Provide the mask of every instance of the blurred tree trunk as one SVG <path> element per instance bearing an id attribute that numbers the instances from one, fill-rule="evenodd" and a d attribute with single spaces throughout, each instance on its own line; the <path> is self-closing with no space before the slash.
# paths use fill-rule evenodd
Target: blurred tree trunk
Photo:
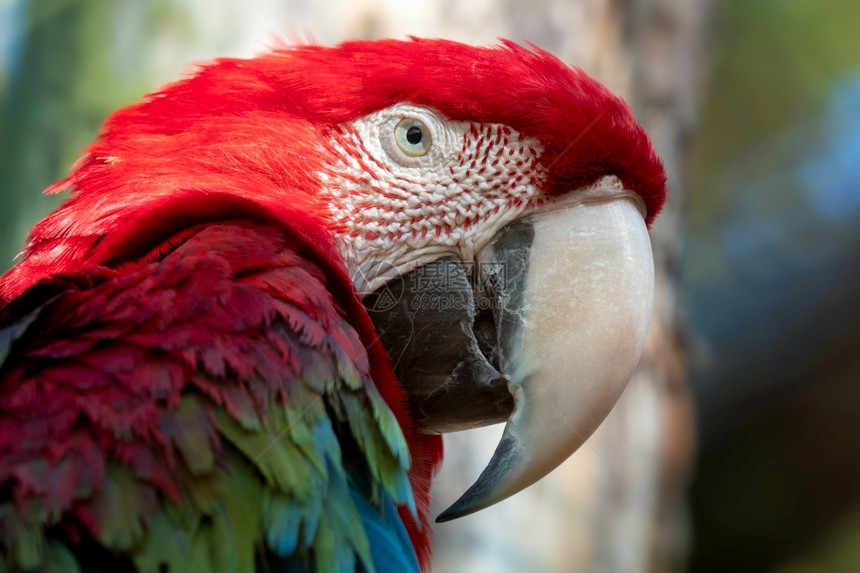
<path id="1" fill-rule="evenodd" d="M 6 269 L 23 245 L 23 236 L 34 222 L 57 204 L 56 198 L 43 196 L 39 191 L 62 175 L 74 159 L 76 152 L 92 138 L 107 109 L 99 109 L 99 103 L 80 80 L 98 82 L 104 70 L 105 53 L 96 42 L 89 41 L 85 30 L 102 27 L 105 10 L 96 2 L 73 9 L 66 3 L 49 4 L 34 2 L 25 10 L 20 11 L 21 25 L 26 31 L 19 60 L 12 65 L 0 108 L 0 272 Z"/>
<path id="2" fill-rule="evenodd" d="M 105 116 L 115 108 L 133 102 L 152 87 L 152 69 L 141 64 L 148 45 L 155 37 L 156 26 L 170 13 L 160 10 L 167 0 L 135 5 L 128 1 L 96 0 L 85 2 L 70 0 L 9 0 L 17 9 L 7 8 L 1 16 L 18 19 L 14 24 L 16 36 L 9 43 L 20 43 L 20 53 L 14 61 L 3 61 L 5 74 L 0 101 L 0 272 L 4 272 L 24 245 L 24 237 L 31 226 L 59 203 L 60 197 L 41 195 L 41 190 L 66 174 L 85 146 L 94 139 Z"/>
<path id="3" fill-rule="evenodd" d="M 21 234 L 49 204 L 37 203 L 35 193 L 72 162 L 67 152 L 56 162 L 52 150 L 68 144 L 78 148 L 93 135 L 94 122 L 56 134 L 55 127 L 74 118 L 89 117 L 95 100 L 99 116 L 131 100 L 128 89 L 111 93 L 106 87 L 132 86 L 135 96 L 175 77 L 191 60 L 219 56 L 253 54 L 283 33 L 289 38 L 309 37 L 326 44 L 357 37 L 442 36 L 471 43 L 491 43 L 500 37 L 530 41 L 585 69 L 627 99 L 651 134 L 669 173 L 670 201 L 652 230 L 657 274 L 655 313 L 641 366 L 619 404 L 588 444 L 545 480 L 502 504 L 437 528 L 436 570 L 443 572 L 667 571 L 680 569 L 687 543 L 683 516 L 683 494 L 692 451 L 692 417 L 687 391 L 684 338 L 677 313 L 675 276 L 680 246 L 680 213 L 685 138 L 693 117 L 697 64 L 706 0 L 487 0 L 410 3 L 344 0 L 310 3 L 299 0 L 264 0 L 249 6 L 240 0 L 163 0 L 152 5 L 123 0 L 117 2 L 59 3 L 63 8 L 39 17 L 39 11 L 49 4 L 32 1 L 35 19 L 27 39 L 21 77 L 10 79 L 5 108 L 3 142 L 3 262 L 22 242 Z M 452 502 L 477 477 L 498 442 L 501 427 L 448 436 L 445 466 L 433 494 L 442 505 Z M 26 79 L 41 66 L 59 79 L 49 85 Z M 55 59 L 65 54 L 72 58 L 65 64 Z M 73 73 L 57 75 L 65 67 Z"/>

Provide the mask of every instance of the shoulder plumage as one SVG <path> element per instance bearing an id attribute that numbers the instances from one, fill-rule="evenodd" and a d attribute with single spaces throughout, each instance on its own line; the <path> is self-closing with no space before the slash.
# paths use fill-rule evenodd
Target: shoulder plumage
<path id="1" fill-rule="evenodd" d="M 364 525 L 368 506 L 389 513 L 393 503 L 415 508 L 408 475 L 410 453 L 398 422 L 384 400 L 398 390 L 376 386 L 361 319 L 354 328 L 348 316 L 355 309 L 350 298 L 337 299 L 342 290 L 301 241 L 274 227 L 230 222 L 191 229 L 139 260 L 53 277 L 4 307 L 0 321 L 0 487 L 12 496 L 0 501 L 0 556 L 11 569 L 46 566 L 47 560 L 118 570 L 131 563 L 142 570 L 186 570 L 188 562 L 210 571 L 247 571 L 265 557 L 291 560 L 317 571 L 340 570 L 374 562 Z M 366 476 L 356 483 L 353 472 Z"/>

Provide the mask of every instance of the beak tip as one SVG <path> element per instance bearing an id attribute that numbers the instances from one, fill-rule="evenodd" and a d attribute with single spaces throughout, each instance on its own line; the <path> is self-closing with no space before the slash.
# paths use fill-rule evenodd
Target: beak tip
<path id="1" fill-rule="evenodd" d="M 508 427 L 490 461 L 476 482 L 454 503 L 437 517 L 436 522 L 441 523 L 474 513 L 490 506 L 522 489 L 517 485 L 519 473 L 525 466 L 521 457 L 521 452 L 517 446 L 517 440 L 511 437 Z"/>
<path id="2" fill-rule="evenodd" d="M 477 512 L 487 504 L 475 503 L 480 501 L 468 492 L 436 517 L 436 523 L 443 523 Z"/>
<path id="3" fill-rule="evenodd" d="M 444 523 L 450 521 L 460 516 L 453 511 L 454 507 L 453 505 L 438 515 L 435 520 L 435 524 Z"/>

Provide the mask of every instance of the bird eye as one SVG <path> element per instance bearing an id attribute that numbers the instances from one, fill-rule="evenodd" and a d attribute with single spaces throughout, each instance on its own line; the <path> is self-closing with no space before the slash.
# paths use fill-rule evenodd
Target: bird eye
<path id="1" fill-rule="evenodd" d="M 402 152 L 411 157 L 423 156 L 428 152 L 432 142 L 431 134 L 429 129 L 424 123 L 417 119 L 413 118 L 404 118 L 395 126 L 394 133 L 395 141 Z"/>

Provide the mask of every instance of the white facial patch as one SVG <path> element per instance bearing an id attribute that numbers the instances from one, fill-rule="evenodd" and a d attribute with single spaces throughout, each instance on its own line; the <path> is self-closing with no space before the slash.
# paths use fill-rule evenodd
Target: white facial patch
<path id="1" fill-rule="evenodd" d="M 333 134 L 328 144 L 334 161 L 319 174 L 323 184 L 322 194 L 330 206 L 337 243 L 358 291 L 364 294 L 378 288 L 394 277 L 449 254 L 469 263 L 500 228 L 517 218 L 525 209 L 540 204 L 544 170 L 539 161 L 541 149 L 537 140 L 524 138 L 506 125 L 448 121 L 431 109 L 407 104 L 399 104 L 346 124 Z"/>

